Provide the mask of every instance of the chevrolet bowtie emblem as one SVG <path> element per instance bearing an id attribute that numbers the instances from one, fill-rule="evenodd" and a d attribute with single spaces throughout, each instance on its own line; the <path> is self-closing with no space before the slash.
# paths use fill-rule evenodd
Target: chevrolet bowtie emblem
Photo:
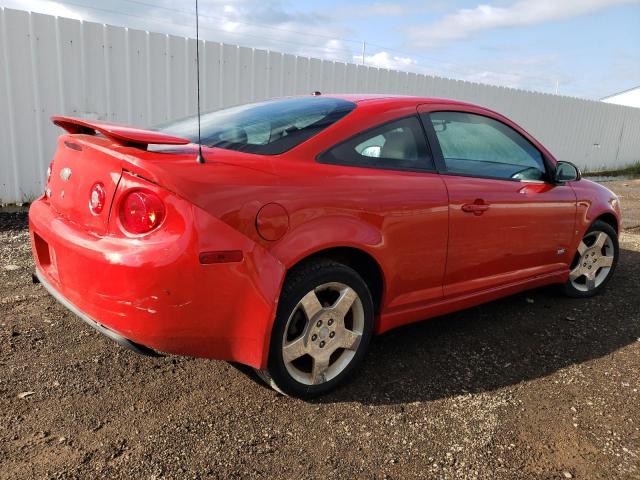
<path id="1" fill-rule="evenodd" d="M 72 172 L 70 168 L 66 167 L 60 171 L 60 176 L 62 180 L 67 181 L 71 176 Z"/>

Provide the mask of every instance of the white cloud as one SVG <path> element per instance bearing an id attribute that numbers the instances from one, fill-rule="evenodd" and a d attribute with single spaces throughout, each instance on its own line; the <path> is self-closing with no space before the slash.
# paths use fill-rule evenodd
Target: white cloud
<path id="1" fill-rule="evenodd" d="M 364 18 L 376 16 L 391 17 L 402 16 L 411 14 L 415 14 L 417 10 L 422 10 L 422 8 L 402 3 L 376 2 L 366 6 L 358 5 L 354 5 L 348 4 L 338 8 L 337 12 L 341 16 Z"/>
<path id="2" fill-rule="evenodd" d="M 401 4 L 393 3 L 389 3 L 377 2 L 363 8 L 362 10 L 367 11 L 370 15 L 383 16 L 400 16 L 408 14 L 412 10 L 409 6 Z"/>
<path id="3" fill-rule="evenodd" d="M 398 70 L 411 70 L 413 66 L 417 65 L 417 61 L 411 57 L 393 56 L 384 50 L 371 55 L 365 55 L 365 63 L 366 65 L 379 67 Z M 354 55 L 353 58 L 354 63 L 362 63 L 362 55 Z"/>
<path id="4" fill-rule="evenodd" d="M 351 59 L 353 52 L 352 47 L 358 42 L 346 42 L 340 38 L 351 35 L 351 30 L 336 19 L 331 19 L 325 12 L 309 11 L 292 11 L 285 0 L 200 0 L 200 34 L 202 39 L 314 57 L 344 61 Z M 177 0 L 141 0 L 137 3 L 108 0 L 91 4 L 87 2 L 87 7 L 65 5 L 63 1 L 31 0 L 0 0 L 0 4 L 7 7 L 72 18 L 182 36 L 195 36 L 194 3 Z"/>
<path id="5" fill-rule="evenodd" d="M 42 0 L 21 0 L 13 1 L 9 0 L 4 2 L 2 6 L 52 15 L 62 17 L 70 18 L 78 20 L 89 20 L 90 16 L 78 12 L 73 7 L 52 1 Z"/>
<path id="6" fill-rule="evenodd" d="M 444 16 L 441 20 L 429 25 L 415 26 L 408 28 L 408 33 L 415 46 L 432 46 L 447 42 L 466 38 L 477 32 L 498 28 L 530 25 L 569 18 L 593 12 L 599 9 L 618 4 L 631 3 L 638 3 L 640 0 L 521 0 L 506 7 L 500 7 L 484 4 L 471 9 L 461 9 L 454 13 Z"/>

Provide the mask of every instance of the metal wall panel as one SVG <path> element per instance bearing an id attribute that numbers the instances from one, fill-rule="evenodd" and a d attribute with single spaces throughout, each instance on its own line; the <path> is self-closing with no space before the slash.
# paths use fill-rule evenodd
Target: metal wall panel
<path id="1" fill-rule="evenodd" d="M 28 202 L 42 193 L 46 168 L 52 156 L 60 130 L 51 124 L 49 117 L 56 114 L 123 122 L 145 126 L 196 113 L 196 41 L 192 39 L 68 19 L 4 8 L 0 8 L 0 196 L 0 203 Z M 299 56 L 212 42 L 201 41 L 201 99 L 203 111 L 280 96 L 309 93 L 313 91 L 403 94 L 451 98 L 476 103 L 498 111 L 516 121 L 549 148 L 558 158 L 572 161 L 589 170 L 618 167 L 640 160 L 640 109 L 593 101 L 518 90 L 366 66 Z"/>

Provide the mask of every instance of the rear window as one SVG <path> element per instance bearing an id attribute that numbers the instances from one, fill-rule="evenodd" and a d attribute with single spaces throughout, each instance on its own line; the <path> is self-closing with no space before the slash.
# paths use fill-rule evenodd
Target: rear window
<path id="1" fill-rule="evenodd" d="M 272 155 L 283 153 L 305 141 L 342 118 L 355 108 L 355 103 L 335 98 L 313 96 L 283 99 L 243 105 L 208 113 L 201 115 L 201 136 L 203 145 L 252 153 Z M 198 128 L 197 115 L 154 127 L 151 129 L 189 139 L 194 143 L 198 143 Z"/>

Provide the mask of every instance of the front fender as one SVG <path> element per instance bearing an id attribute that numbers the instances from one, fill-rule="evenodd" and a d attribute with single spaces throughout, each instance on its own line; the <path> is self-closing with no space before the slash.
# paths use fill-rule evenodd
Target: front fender
<path id="1" fill-rule="evenodd" d="M 577 204 L 576 217 L 576 235 L 580 240 L 588 228 L 598 217 L 607 214 L 614 215 L 617 225 L 617 232 L 621 231 L 621 216 L 619 199 L 614 193 L 602 185 L 584 179 L 577 182 L 573 182 L 571 185 L 576 195 Z"/>

